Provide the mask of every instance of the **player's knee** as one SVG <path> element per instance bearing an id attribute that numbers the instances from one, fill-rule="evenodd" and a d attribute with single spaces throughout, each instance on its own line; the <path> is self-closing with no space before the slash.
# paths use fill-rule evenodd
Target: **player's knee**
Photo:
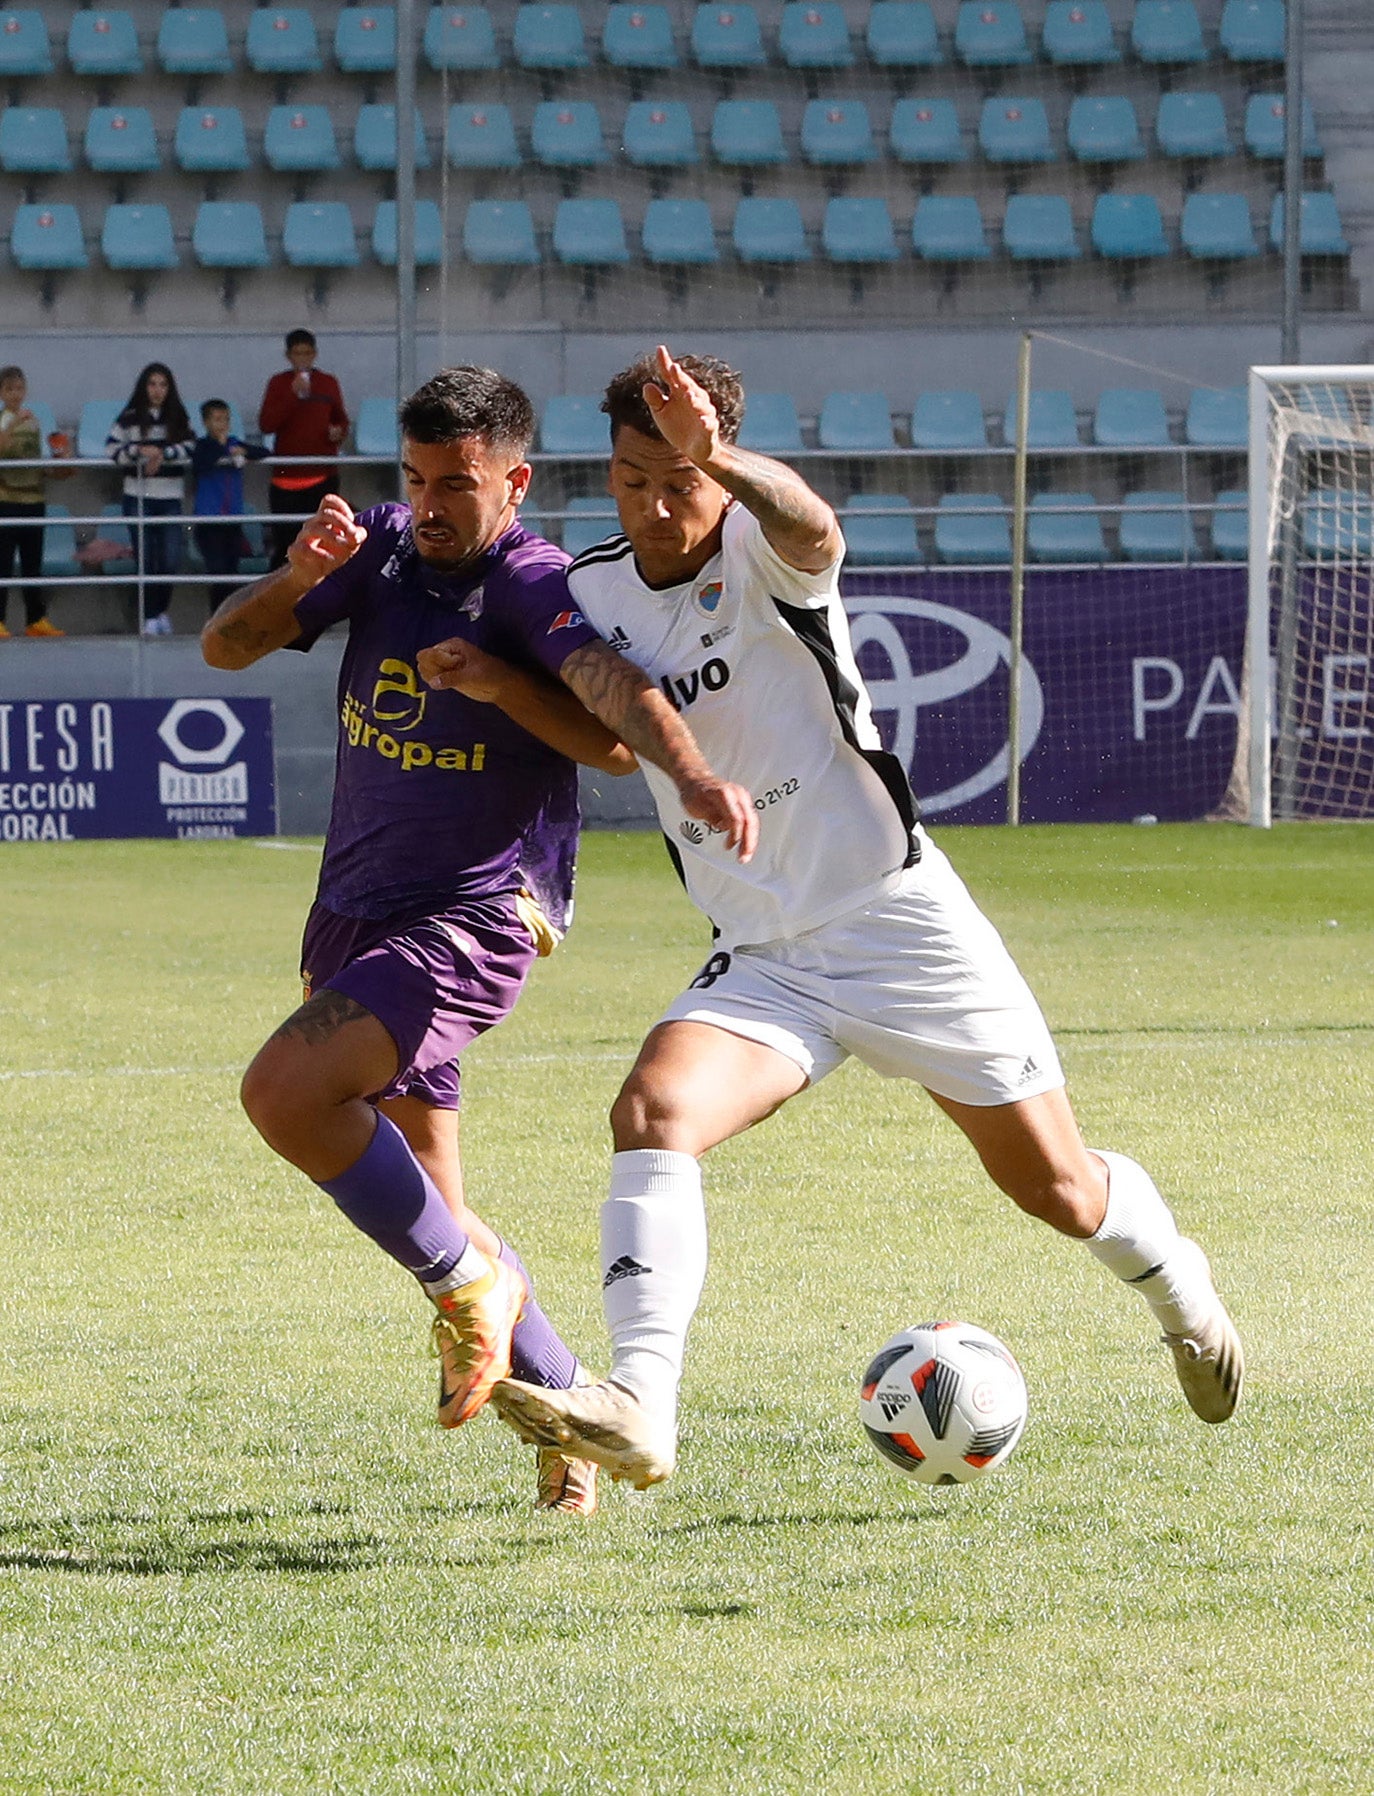
<path id="1" fill-rule="evenodd" d="M 240 1088 L 240 1101 L 250 1121 L 267 1142 L 279 1152 L 288 1152 L 303 1128 L 308 1128 L 312 1112 L 312 1082 L 287 1064 L 270 1041 L 257 1055 L 244 1074 Z"/>
<path id="2" fill-rule="evenodd" d="M 645 1148 L 677 1149 L 683 1120 L 682 1107 L 670 1088 L 632 1076 L 622 1088 L 611 1109 L 610 1118 L 614 1146 L 617 1152 Z"/>
<path id="3" fill-rule="evenodd" d="M 1077 1238 L 1086 1238 L 1094 1233 L 1102 1220 L 1103 1197 L 1091 1180 L 1067 1171 L 1047 1174 L 1043 1178 L 1017 1185 L 1008 1193 L 1023 1211 L 1066 1235 Z"/>

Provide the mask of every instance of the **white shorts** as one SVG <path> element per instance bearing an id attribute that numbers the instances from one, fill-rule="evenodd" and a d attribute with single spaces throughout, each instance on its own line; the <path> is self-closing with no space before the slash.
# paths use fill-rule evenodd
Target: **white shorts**
<path id="1" fill-rule="evenodd" d="M 796 1063 L 813 1085 L 853 1055 L 882 1075 L 912 1079 L 939 1096 L 970 1105 L 995 1107 L 1063 1086 L 1058 1056 L 1038 1004 L 995 929 L 979 910 L 943 852 L 924 836 L 921 862 L 902 873 L 886 896 L 797 937 L 715 953 L 659 1020 L 704 1022 L 775 1049 Z"/>

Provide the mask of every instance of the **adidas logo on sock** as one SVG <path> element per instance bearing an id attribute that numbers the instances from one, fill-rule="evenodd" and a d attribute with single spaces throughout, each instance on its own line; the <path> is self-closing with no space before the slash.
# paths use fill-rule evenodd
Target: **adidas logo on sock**
<path id="1" fill-rule="evenodd" d="M 648 1273 L 653 1269 L 641 1264 L 627 1254 L 617 1259 L 608 1270 L 603 1280 L 603 1289 L 609 1288 L 612 1284 L 620 1280 Z"/>

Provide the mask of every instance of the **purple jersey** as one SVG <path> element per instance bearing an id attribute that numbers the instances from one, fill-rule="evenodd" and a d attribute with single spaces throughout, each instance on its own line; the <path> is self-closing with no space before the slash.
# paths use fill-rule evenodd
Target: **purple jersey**
<path id="1" fill-rule="evenodd" d="M 419 650 L 458 636 L 507 661 L 556 674 L 569 653 L 599 638 L 574 607 L 564 577 L 567 556 L 517 523 L 461 575 L 445 576 L 422 561 L 411 537 L 409 507 L 386 503 L 359 515 L 368 538 L 351 559 L 313 588 L 294 608 L 301 634 L 291 647 L 307 650 L 330 625 L 347 618 L 350 631 L 339 674 L 340 730 L 333 801 L 317 900 L 337 914 L 368 919 L 420 915 L 450 908 L 457 900 L 527 889 L 557 930 L 567 926 L 579 819 L 576 765 L 513 722 L 498 707 L 423 685 L 415 665 Z"/>

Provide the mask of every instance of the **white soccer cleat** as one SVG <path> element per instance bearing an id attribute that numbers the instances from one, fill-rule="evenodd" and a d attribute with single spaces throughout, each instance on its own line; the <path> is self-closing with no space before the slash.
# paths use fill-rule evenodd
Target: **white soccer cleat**
<path id="1" fill-rule="evenodd" d="M 608 1381 L 564 1390 L 552 1390 L 506 1378 L 495 1385 L 490 1398 L 499 1416 L 528 1442 L 572 1457 L 588 1459 L 604 1467 L 615 1481 L 628 1481 L 639 1491 L 670 1478 L 676 1463 L 676 1427 L 657 1421 L 631 1393 Z"/>
<path id="2" fill-rule="evenodd" d="M 1189 1242 L 1198 1256 L 1212 1300 L 1212 1310 L 1205 1320 L 1182 1332 L 1166 1332 L 1162 1338 L 1171 1351 L 1180 1385 L 1193 1411 L 1204 1421 L 1216 1425 L 1232 1417 L 1240 1400 L 1244 1375 L 1244 1357 L 1240 1338 L 1211 1280 L 1210 1270 L 1200 1248 Z"/>

